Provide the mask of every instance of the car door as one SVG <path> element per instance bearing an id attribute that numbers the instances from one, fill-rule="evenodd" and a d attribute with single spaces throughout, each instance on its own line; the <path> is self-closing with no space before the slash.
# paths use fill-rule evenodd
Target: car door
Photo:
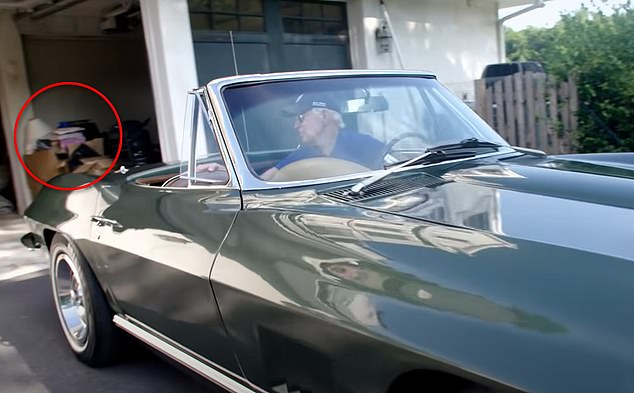
<path id="1" fill-rule="evenodd" d="M 224 164 L 225 152 L 219 148 L 215 126 L 212 130 L 203 90 L 190 94 L 188 109 L 191 132 L 191 152 L 185 152 L 182 166 L 172 166 L 177 174 L 160 186 L 147 184 L 143 174 L 131 176 L 122 184 L 109 187 L 102 187 L 92 232 L 93 241 L 99 248 L 97 264 L 98 274 L 107 285 L 106 289 L 115 299 L 125 317 L 143 327 L 151 334 L 171 342 L 183 351 L 191 351 L 236 374 L 240 372 L 222 322 L 209 279 L 215 257 L 241 206 L 240 192 L 234 179 L 226 170 L 220 171 L 205 179 L 197 178 L 194 170 L 196 160 Z"/>

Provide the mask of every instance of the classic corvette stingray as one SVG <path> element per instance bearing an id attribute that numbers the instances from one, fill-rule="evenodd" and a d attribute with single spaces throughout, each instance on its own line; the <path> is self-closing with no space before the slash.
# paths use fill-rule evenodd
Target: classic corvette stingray
<path id="1" fill-rule="evenodd" d="M 25 213 L 33 229 L 23 240 L 24 244 L 49 248 L 52 287 L 61 327 L 73 353 L 88 365 L 104 365 L 116 358 L 124 331 L 231 392 L 394 392 L 424 391 L 463 392 L 634 392 L 634 153 L 549 156 L 537 151 L 510 146 L 430 75 L 413 72 L 385 72 L 358 70 L 239 76 L 219 79 L 189 93 L 182 161 L 148 169 L 119 170 L 92 187 L 72 192 L 44 189 Z M 85 184 L 95 178 L 73 174 L 55 178 L 53 183 L 63 188 Z"/>

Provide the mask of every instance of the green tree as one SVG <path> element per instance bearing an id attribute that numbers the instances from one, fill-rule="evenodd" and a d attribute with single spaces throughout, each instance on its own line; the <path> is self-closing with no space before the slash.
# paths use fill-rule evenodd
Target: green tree
<path id="1" fill-rule="evenodd" d="M 578 115 L 579 120 L 578 147 L 581 152 L 622 151 L 634 151 L 634 45 L 630 42 L 634 36 L 634 7 L 629 3 L 618 7 L 609 15 L 584 8 L 573 14 L 566 15 L 552 28 L 531 28 L 517 32 L 509 30 L 506 33 L 506 47 L 509 60 L 535 60 L 543 63 L 548 73 L 553 74 L 560 79 L 572 74 L 576 75 L 580 105 Z"/>

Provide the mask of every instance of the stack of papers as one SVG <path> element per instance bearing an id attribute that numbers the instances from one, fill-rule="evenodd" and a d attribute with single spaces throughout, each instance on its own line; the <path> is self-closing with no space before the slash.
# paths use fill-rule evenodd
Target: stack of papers
<path id="1" fill-rule="evenodd" d="M 62 128 L 58 128 L 54 130 L 53 129 L 53 134 L 60 136 L 75 133 L 80 133 L 85 130 L 83 127 L 66 127 Z"/>
<path id="2" fill-rule="evenodd" d="M 53 141 L 58 141 L 61 148 L 65 148 L 71 145 L 76 144 L 82 143 L 86 141 L 86 139 L 83 133 L 84 129 L 83 127 L 66 127 L 62 128 L 57 128 L 49 135 L 49 139 Z"/>

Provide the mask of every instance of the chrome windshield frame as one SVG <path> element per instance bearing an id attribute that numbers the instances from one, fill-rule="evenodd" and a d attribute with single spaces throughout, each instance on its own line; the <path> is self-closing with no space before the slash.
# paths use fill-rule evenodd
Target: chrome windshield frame
<path id="1" fill-rule="evenodd" d="M 287 188 L 324 184 L 369 177 L 381 171 L 377 170 L 340 176 L 285 182 L 274 182 L 262 180 L 251 171 L 248 163 L 234 129 L 228 109 L 222 97 L 223 89 L 232 86 L 265 83 L 269 82 L 295 80 L 355 76 L 381 76 L 396 77 L 400 76 L 417 77 L 429 79 L 436 79 L 435 74 L 417 71 L 371 70 L 336 70 L 332 71 L 307 71 L 267 74 L 240 75 L 222 78 L 211 81 L 206 86 L 208 95 L 221 135 L 225 150 L 228 154 L 235 175 L 240 187 L 244 191 L 250 191 Z M 494 154 L 504 154 L 509 152 L 500 151 Z"/>

